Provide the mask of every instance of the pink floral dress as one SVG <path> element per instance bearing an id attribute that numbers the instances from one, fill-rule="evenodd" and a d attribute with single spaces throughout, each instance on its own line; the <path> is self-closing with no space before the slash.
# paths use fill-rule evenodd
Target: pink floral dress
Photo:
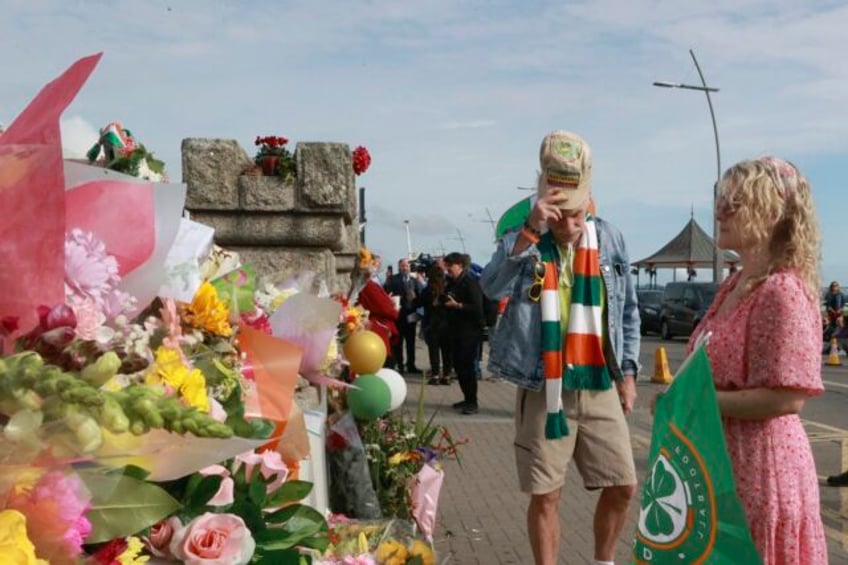
<path id="1" fill-rule="evenodd" d="M 742 298 L 733 310 L 717 314 L 717 310 L 738 281 L 741 273 L 736 274 L 722 285 L 712 306 L 689 342 L 689 350 L 702 332 L 709 331 L 713 333 L 707 348 L 717 390 L 733 390 L 755 388 L 788 388 L 804 390 L 811 396 L 822 394 L 820 343 L 821 319 L 818 306 L 808 299 L 803 282 L 794 271 L 781 271 L 773 274 L 750 294 Z M 738 491 L 755 544 L 766 565 L 819 565 L 827 563 L 827 547 L 821 518 L 818 479 L 809 441 L 798 414 L 757 421 L 722 418 L 723 426 Z"/>

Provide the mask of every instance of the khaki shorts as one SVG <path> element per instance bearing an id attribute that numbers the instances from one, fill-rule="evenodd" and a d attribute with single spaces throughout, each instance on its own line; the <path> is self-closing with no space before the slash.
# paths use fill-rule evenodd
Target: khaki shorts
<path id="1" fill-rule="evenodd" d="M 553 441 L 545 438 L 546 407 L 544 390 L 538 392 L 518 389 L 515 414 L 516 436 L 514 444 L 519 481 L 521 490 L 531 494 L 545 494 L 560 489 L 565 483 L 566 470 L 570 461 L 574 459 L 586 489 L 614 486 L 635 485 L 637 481 L 629 431 L 616 389 L 612 388 L 604 391 L 584 390 L 573 391 L 565 390 L 562 395 L 569 434 Z"/>

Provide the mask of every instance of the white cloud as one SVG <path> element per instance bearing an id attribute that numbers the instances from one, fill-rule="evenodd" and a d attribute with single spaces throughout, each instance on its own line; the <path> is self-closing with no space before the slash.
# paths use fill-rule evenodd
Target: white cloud
<path id="1" fill-rule="evenodd" d="M 99 130 L 93 126 L 82 117 L 74 115 L 66 119 L 64 118 L 60 120 L 60 126 L 62 139 L 63 153 L 65 158 L 85 158 L 87 152 L 97 141 L 99 137 Z"/>
<path id="2" fill-rule="evenodd" d="M 834 265 L 848 234 L 828 202 L 839 198 L 846 167 L 817 169 L 823 156 L 841 156 L 848 141 L 848 123 L 840 119 L 848 89 L 848 66 L 839 55 L 848 49 L 848 6 L 836 2 L 800 3 L 788 0 L 718 0 L 708 3 L 606 0 L 528 3 L 438 0 L 424 3 L 373 0 L 353 6 L 340 0 L 287 4 L 284 10 L 273 2 L 229 3 L 192 1 L 100 4 L 101 16 L 92 19 L 92 8 L 80 2 L 1 2 L 4 16 L 0 26 L 0 57 L 7 80 L 0 83 L 0 105 L 9 121 L 41 87 L 79 56 L 104 49 L 104 59 L 67 113 L 100 125 L 118 119 L 167 164 L 171 178 L 179 178 L 181 140 L 187 136 L 237 138 L 250 153 L 257 134 L 287 135 L 292 141 L 323 140 L 367 145 L 374 159 L 370 171 L 357 181 L 368 187 L 369 231 L 388 257 L 405 254 L 402 219 L 414 220 L 415 240 L 434 248 L 455 245 L 457 226 L 480 256 L 491 250 L 490 231 L 484 223 L 468 224 L 468 213 L 480 218 L 487 207 L 495 217 L 524 195 L 513 187 L 534 184 L 539 140 L 549 129 L 566 128 L 580 132 L 593 145 L 596 196 L 604 214 L 625 231 L 633 256 L 647 256 L 683 227 L 693 205 L 700 225 L 709 226 L 716 167 L 712 126 L 702 93 L 653 88 L 653 80 L 700 83 L 687 49 L 694 48 L 708 82 L 722 89 L 714 97 L 723 167 L 750 156 L 773 152 L 812 166 L 825 236 L 825 264 Z M 848 271 L 829 276 L 848 279 Z"/>

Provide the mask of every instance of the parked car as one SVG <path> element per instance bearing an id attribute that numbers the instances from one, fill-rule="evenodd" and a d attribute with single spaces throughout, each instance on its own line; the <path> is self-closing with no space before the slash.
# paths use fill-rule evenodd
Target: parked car
<path id="1" fill-rule="evenodd" d="M 663 295 L 663 290 L 637 290 L 638 308 L 641 320 L 640 329 L 642 336 L 650 332 L 656 333 L 660 333 L 661 328 L 660 321 L 660 312 Z"/>
<path id="2" fill-rule="evenodd" d="M 673 282 L 665 285 L 660 313 L 660 333 L 663 339 L 669 340 L 676 336 L 689 336 L 708 310 L 715 297 L 717 289 L 717 283 Z"/>

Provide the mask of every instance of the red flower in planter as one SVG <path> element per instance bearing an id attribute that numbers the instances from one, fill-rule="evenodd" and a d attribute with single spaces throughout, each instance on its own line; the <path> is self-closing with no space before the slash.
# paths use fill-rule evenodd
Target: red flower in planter
<path id="1" fill-rule="evenodd" d="M 253 161 L 259 166 L 263 168 L 263 172 L 267 175 L 277 175 L 287 178 L 292 178 L 296 177 L 296 163 L 293 154 L 285 147 L 289 140 L 285 137 L 281 136 L 257 136 L 255 140 L 255 145 L 259 148 Z"/>
<path id="2" fill-rule="evenodd" d="M 367 149 L 363 146 L 359 146 L 353 151 L 352 158 L 352 163 L 354 172 L 357 176 L 366 172 L 370 165 L 371 161 L 371 157 Z"/>

